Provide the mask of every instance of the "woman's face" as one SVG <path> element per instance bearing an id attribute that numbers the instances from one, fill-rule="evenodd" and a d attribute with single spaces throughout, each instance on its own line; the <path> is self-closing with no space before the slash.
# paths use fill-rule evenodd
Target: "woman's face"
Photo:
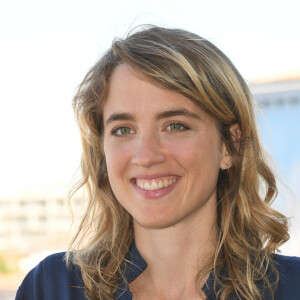
<path id="1" fill-rule="evenodd" d="M 134 222 L 146 228 L 165 228 L 187 220 L 193 216 L 201 217 L 208 203 L 216 204 L 216 188 L 219 169 L 225 169 L 227 156 L 225 147 L 220 139 L 214 119 L 208 115 L 185 96 L 159 87 L 143 80 L 134 73 L 126 64 L 117 67 L 113 73 L 110 81 L 108 97 L 104 107 L 104 149 L 109 179 L 114 195 L 123 207 L 132 215 Z"/>

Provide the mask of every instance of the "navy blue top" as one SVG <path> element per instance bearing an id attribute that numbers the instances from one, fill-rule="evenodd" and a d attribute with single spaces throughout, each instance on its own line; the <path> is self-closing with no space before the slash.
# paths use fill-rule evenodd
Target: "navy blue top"
<path id="1" fill-rule="evenodd" d="M 69 269 L 66 268 L 65 257 L 65 253 L 58 253 L 49 256 L 39 263 L 34 269 L 29 272 L 23 281 L 17 292 L 16 300 L 88 300 L 84 295 L 83 288 L 84 284 L 82 278 L 80 269 L 74 266 Z M 300 258 L 284 256 L 276 254 L 274 258 L 278 268 L 280 276 L 280 280 L 275 293 L 275 300 L 300 300 Z M 145 261 L 138 252 L 134 242 L 133 242 L 128 253 L 128 256 L 133 264 L 128 264 L 125 273 L 125 277 L 128 282 L 133 281 L 147 266 Z M 208 300 L 216 300 L 213 290 L 213 271 L 202 289 L 206 295 Z M 132 299 L 132 295 L 125 283 L 121 282 L 120 287 L 116 294 L 116 299 L 123 300 L 128 300 Z M 268 296 L 264 296 L 264 299 L 268 299 Z M 258 281 L 258 286 L 261 284 Z"/>

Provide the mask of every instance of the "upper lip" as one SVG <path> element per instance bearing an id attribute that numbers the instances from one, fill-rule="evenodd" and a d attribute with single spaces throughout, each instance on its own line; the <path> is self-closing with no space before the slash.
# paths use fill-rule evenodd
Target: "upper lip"
<path id="1" fill-rule="evenodd" d="M 180 176 L 173 174 L 140 174 L 142 175 L 137 175 L 132 177 L 132 180 L 138 179 L 142 179 L 149 180 L 159 178 L 173 176 L 180 177 Z"/>

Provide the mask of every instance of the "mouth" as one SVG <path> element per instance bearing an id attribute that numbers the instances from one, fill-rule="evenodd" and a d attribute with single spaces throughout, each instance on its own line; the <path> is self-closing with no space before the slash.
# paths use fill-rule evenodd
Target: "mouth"
<path id="1" fill-rule="evenodd" d="M 133 180 L 135 180 L 135 184 L 140 188 L 146 190 L 156 190 L 164 188 L 166 188 L 176 182 L 176 181 L 178 177 L 176 176 L 167 176 L 165 177 L 149 179 L 145 179 L 137 178 Z"/>
<path id="2" fill-rule="evenodd" d="M 148 176 L 141 176 L 138 178 L 133 178 L 131 181 L 134 188 L 139 194 L 148 199 L 158 199 L 163 197 L 170 193 L 175 187 L 182 177 L 178 176 L 154 175 L 150 176 L 146 175 Z"/>

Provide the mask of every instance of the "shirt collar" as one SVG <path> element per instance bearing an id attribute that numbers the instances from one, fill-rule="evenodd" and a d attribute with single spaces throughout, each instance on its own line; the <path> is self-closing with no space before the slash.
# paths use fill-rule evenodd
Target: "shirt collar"
<path id="1" fill-rule="evenodd" d="M 126 259 L 130 262 L 125 263 L 125 265 L 124 276 L 127 282 L 129 283 L 135 279 L 146 269 L 147 265 L 146 261 L 143 258 L 139 253 L 136 247 L 135 241 L 133 238 L 133 241 L 126 256 Z"/>
<path id="2" fill-rule="evenodd" d="M 125 259 L 122 265 L 122 267 L 124 278 L 120 278 L 119 288 L 116 292 L 116 299 L 121 300 L 130 300 L 132 299 L 132 295 L 127 284 L 131 282 L 135 279 L 146 269 L 147 265 L 146 261 L 145 261 L 139 253 L 137 249 L 135 244 L 135 240 L 133 239 L 132 243 L 126 255 L 125 254 Z"/>

